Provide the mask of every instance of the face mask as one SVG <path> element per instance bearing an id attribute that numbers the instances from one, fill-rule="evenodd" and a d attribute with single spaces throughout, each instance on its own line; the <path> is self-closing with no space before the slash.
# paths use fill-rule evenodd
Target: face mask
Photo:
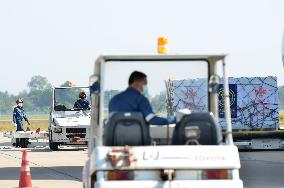
<path id="1" fill-rule="evenodd" d="M 146 96 L 144 97 L 149 97 L 149 94 L 147 85 L 143 85 L 143 90 L 142 95 Z"/>

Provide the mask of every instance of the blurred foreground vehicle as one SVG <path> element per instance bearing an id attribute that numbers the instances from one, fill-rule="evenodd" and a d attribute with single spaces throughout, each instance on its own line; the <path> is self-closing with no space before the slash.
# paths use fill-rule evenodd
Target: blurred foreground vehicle
<path id="1" fill-rule="evenodd" d="M 152 56 L 100 56 L 95 63 L 95 72 L 90 79 L 93 83 L 91 91 L 92 108 L 91 115 L 91 129 L 89 145 L 89 158 L 83 170 L 83 187 L 88 188 L 115 188 L 119 187 L 152 188 L 203 187 L 219 188 L 226 187 L 244 187 L 239 177 L 240 161 L 237 147 L 233 145 L 230 109 L 228 81 L 226 76 L 224 55 L 198 55 L 194 56 L 186 55 L 154 55 Z M 208 107 L 199 111 L 179 110 L 176 114 L 177 123 L 165 126 L 148 125 L 140 112 L 107 114 L 107 106 L 112 94 L 124 90 L 127 78 L 134 69 L 148 74 L 149 84 L 149 96 L 161 93 L 172 93 L 166 91 L 171 88 L 165 80 L 169 78 L 180 79 L 201 79 L 206 82 L 201 89 L 207 92 Z M 226 130 L 223 137 L 218 120 L 218 90 L 221 80 L 223 80 L 224 94 L 223 100 L 226 123 Z M 162 102 L 168 107 L 172 106 L 171 96 Z M 160 114 L 171 116 L 173 110 L 168 108 L 165 113 L 161 110 Z M 195 95 L 188 90 L 188 95 Z"/>

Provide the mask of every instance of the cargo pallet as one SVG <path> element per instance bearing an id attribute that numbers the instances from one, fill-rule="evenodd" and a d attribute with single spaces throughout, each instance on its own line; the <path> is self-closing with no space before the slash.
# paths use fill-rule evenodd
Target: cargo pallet
<path id="1" fill-rule="evenodd" d="M 284 130 L 280 129 L 278 130 L 249 130 L 237 131 L 233 131 L 233 136 L 234 144 L 240 149 L 261 150 L 271 150 L 284 149 Z"/>
<path id="2" fill-rule="evenodd" d="M 6 132 L 2 135 L 5 137 L 11 138 L 11 144 L 16 147 L 27 148 L 29 144 L 30 147 L 44 146 L 48 146 L 48 142 L 47 141 L 49 137 L 48 132 L 46 131 L 42 131 L 38 132 L 34 131 L 18 131 L 16 132 Z"/>

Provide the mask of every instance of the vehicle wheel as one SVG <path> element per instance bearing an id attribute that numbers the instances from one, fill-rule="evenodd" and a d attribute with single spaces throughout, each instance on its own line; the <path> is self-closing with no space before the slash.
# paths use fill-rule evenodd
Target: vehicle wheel
<path id="1" fill-rule="evenodd" d="M 49 146 L 52 151 L 57 151 L 58 149 L 58 143 L 52 141 L 52 133 L 53 132 L 49 131 Z"/>
<path id="2" fill-rule="evenodd" d="M 16 147 L 20 147 L 20 138 L 16 138 L 15 148 Z"/>
<path id="3" fill-rule="evenodd" d="M 27 138 L 20 138 L 20 147 L 23 148 L 27 148 L 27 147 L 29 143 L 29 139 Z"/>
<path id="4" fill-rule="evenodd" d="M 58 151 L 58 143 L 53 142 L 49 142 L 49 146 L 52 151 Z"/>

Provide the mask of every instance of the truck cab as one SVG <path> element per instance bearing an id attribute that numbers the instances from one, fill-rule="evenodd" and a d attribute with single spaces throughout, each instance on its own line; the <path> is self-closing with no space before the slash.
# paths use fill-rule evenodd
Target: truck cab
<path id="1" fill-rule="evenodd" d="M 58 150 L 58 146 L 63 145 L 67 145 L 86 146 L 89 140 L 90 124 L 90 107 L 84 108 L 80 108 L 76 107 L 75 102 L 79 99 L 78 94 L 83 91 L 85 92 L 87 97 L 86 100 L 89 100 L 89 87 L 53 87 L 53 97 L 52 104 L 49 121 L 49 128 L 48 126 L 49 134 L 49 143 L 50 149 L 54 151 Z"/>
<path id="2" fill-rule="evenodd" d="M 89 158 L 83 170 L 83 188 L 108 188 L 123 187 L 152 188 L 205 187 L 220 188 L 235 187 L 242 188 L 243 184 L 239 177 L 240 161 L 237 147 L 233 145 L 231 121 L 230 116 L 230 106 L 227 76 L 225 70 L 225 55 L 154 55 L 134 56 L 100 56 L 95 63 L 95 72 L 90 78 L 92 83 L 91 90 L 92 109 L 91 114 L 91 129 L 88 150 Z M 164 126 L 150 125 L 140 112 L 116 112 L 109 115 L 107 107 L 109 100 L 116 94 L 126 89 L 128 77 L 133 70 L 143 71 L 148 77 L 148 94 L 146 94 L 156 113 L 161 116 L 176 116 L 176 123 Z M 202 79 L 205 83 L 199 89 L 204 90 L 208 93 L 207 98 L 197 99 L 198 110 L 191 111 L 190 106 L 173 114 L 174 109 L 170 109 L 171 97 L 167 96 L 169 87 L 166 79 L 183 79 Z M 223 135 L 218 122 L 218 90 L 221 79 L 223 79 L 224 95 L 224 111 L 226 118 L 227 128 Z M 195 95 L 188 89 L 188 95 Z"/>

